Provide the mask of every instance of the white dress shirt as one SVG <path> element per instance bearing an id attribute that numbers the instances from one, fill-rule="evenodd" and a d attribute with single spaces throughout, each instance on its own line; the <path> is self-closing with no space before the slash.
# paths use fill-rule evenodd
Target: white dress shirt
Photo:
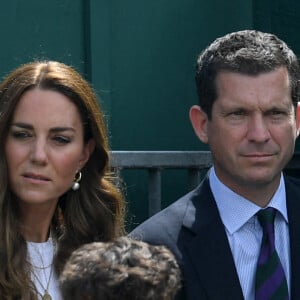
<path id="1" fill-rule="evenodd" d="M 239 279 L 245 300 L 255 300 L 255 277 L 256 267 L 261 245 L 262 235 L 262 229 L 255 214 L 262 208 L 257 205 L 235 193 L 221 182 L 216 175 L 214 168 L 211 168 L 209 175 L 210 186 L 218 207 L 222 222 L 223 222 L 231 249 Z M 290 292 L 290 247 L 287 210 L 286 205 L 286 196 L 283 175 L 281 175 L 280 184 L 276 192 L 270 202 L 268 206 L 275 208 L 279 211 L 276 215 L 274 227 L 275 231 L 275 246 L 282 264 L 287 280 L 289 290 Z"/>

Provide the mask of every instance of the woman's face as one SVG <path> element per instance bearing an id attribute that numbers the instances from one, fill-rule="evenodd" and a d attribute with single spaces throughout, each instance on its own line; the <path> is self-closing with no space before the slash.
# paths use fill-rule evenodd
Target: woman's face
<path id="1" fill-rule="evenodd" d="M 47 204 L 51 207 L 55 206 L 60 196 L 70 189 L 76 172 L 82 168 L 89 158 L 94 146 L 93 140 L 84 145 L 82 121 L 76 106 L 65 96 L 55 91 L 37 89 L 33 89 L 24 93 L 15 109 L 5 145 L 5 153 L 7 159 L 10 189 L 16 194 L 19 200 L 20 204 Z"/>

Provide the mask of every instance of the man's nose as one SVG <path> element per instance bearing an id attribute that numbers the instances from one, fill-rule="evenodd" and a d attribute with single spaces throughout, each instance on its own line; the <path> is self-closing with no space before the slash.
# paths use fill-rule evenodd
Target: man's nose
<path id="1" fill-rule="evenodd" d="M 266 120 L 262 114 L 258 114 L 253 116 L 252 115 L 249 119 L 248 128 L 248 137 L 249 141 L 255 142 L 258 143 L 262 143 L 267 142 L 270 138 L 270 134 L 267 120 Z"/>

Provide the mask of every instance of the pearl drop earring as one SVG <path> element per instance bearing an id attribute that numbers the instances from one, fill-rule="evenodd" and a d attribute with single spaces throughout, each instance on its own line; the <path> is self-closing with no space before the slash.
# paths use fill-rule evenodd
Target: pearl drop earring
<path id="1" fill-rule="evenodd" d="M 77 191 L 80 187 L 80 184 L 79 183 L 82 177 L 82 173 L 79 171 L 77 171 L 75 175 L 73 183 L 72 188 L 73 191 Z"/>

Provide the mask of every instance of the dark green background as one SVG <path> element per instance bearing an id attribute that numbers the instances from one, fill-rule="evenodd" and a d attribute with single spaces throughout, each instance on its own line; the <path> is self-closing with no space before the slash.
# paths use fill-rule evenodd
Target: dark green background
<path id="1" fill-rule="evenodd" d="M 229 1 L 219 0 L 155 0 L 151 1 L 135 0 L 53 0 L 49 1 L 33 0 L 11 0 L 2 2 L 0 12 L 1 49 L 0 54 L 0 76 L 2 77 L 20 64 L 36 59 L 50 59 L 62 61 L 73 66 L 92 83 L 101 100 L 107 118 L 112 150 L 202 150 L 207 148 L 199 142 L 194 135 L 188 119 L 189 106 L 197 102 L 194 84 L 194 67 L 196 58 L 200 51 L 217 37 L 229 32 L 244 29 L 256 29 L 275 33 L 300 55 L 300 18 L 296 15 L 300 10 L 300 2 L 289 0 L 233 0 Z M 127 171 L 122 174 L 127 184 L 127 197 L 129 204 L 129 229 L 147 217 L 147 171 Z M 163 173 L 163 207 L 187 191 L 186 172 L 170 170 Z"/>

